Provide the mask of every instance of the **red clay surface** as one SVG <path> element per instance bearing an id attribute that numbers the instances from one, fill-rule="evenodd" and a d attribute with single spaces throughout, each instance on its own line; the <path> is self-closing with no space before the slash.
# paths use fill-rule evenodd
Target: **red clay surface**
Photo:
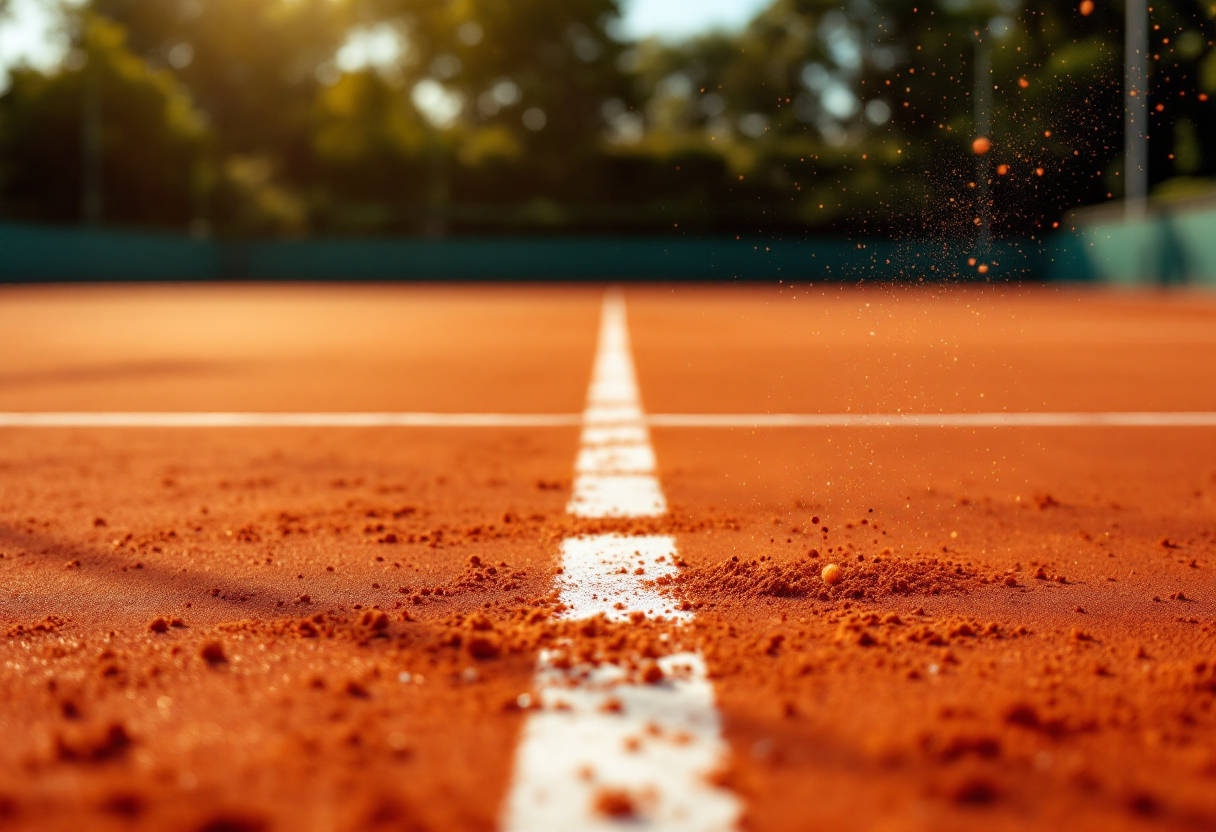
<path id="1" fill-rule="evenodd" d="M 501 807 L 537 649 L 570 630 L 548 620 L 560 538 L 583 527 L 566 516 L 577 429 L 0 429 L 0 828 L 22 830 L 98 829 L 217 830 L 493 829 Z M 733 756 L 720 778 L 744 798 L 746 829 L 1210 829 L 1216 826 L 1216 431 L 1196 428 L 853 429 L 655 429 L 654 440 L 672 517 L 622 526 L 673 531 L 687 563 L 676 590 L 701 606 L 696 626 L 680 635 L 706 652 Z M 600 294 L 595 288 L 275 287 L 6 288 L 0 291 L 0 411 L 167 410 L 578 412 L 590 374 Z M 1216 301 L 1208 297 L 1016 289 L 939 291 L 675 287 L 626 290 L 636 362 L 647 411 L 697 413 L 1216 410 Z M 577 636 L 602 645 L 650 638 L 651 626 Z M 825 562 L 841 565 L 846 580 L 830 588 L 817 576 Z"/>

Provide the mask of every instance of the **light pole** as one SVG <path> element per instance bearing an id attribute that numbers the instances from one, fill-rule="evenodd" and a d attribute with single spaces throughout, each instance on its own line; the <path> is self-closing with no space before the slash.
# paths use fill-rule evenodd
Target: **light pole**
<path id="1" fill-rule="evenodd" d="M 1125 136 L 1125 211 L 1128 219 L 1140 218 L 1145 215 L 1148 190 L 1148 17 L 1147 0 L 1127 0 L 1125 30 Z"/>
<path id="2" fill-rule="evenodd" d="M 98 57 L 90 54 L 84 70 L 82 81 L 81 163 L 82 167 L 81 217 L 83 224 L 96 225 L 101 223 L 103 207 L 103 183 L 102 179 L 103 159 L 102 90 L 102 68 Z"/>
<path id="3" fill-rule="evenodd" d="M 991 190 L 992 178 L 992 164 L 987 154 L 994 147 L 991 138 L 991 116 L 993 89 L 992 42 L 1002 40 L 1011 33 L 1015 24 L 1013 20 L 1004 16 L 997 16 L 988 20 L 984 26 L 974 32 L 973 38 L 975 43 L 973 100 L 974 108 L 974 139 L 972 147 L 977 157 L 976 180 L 979 224 L 976 253 L 986 254 L 991 240 L 992 208 Z"/>
<path id="4" fill-rule="evenodd" d="M 984 32 L 977 32 L 975 38 L 974 116 L 975 134 L 973 148 L 977 154 L 976 182 L 980 224 L 977 242 L 977 254 L 987 253 L 991 238 L 991 202 L 990 193 L 991 163 L 987 154 L 991 146 L 991 137 L 992 57 L 991 46 L 984 38 Z"/>

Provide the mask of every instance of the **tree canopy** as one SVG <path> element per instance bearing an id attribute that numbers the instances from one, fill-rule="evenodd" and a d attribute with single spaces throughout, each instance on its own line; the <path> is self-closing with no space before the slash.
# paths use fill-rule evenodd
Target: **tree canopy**
<path id="1" fill-rule="evenodd" d="M 90 0 L 63 12 L 75 47 L 55 72 L 17 69 L 0 101 L 0 216 L 69 222 L 83 220 L 240 234 L 493 232 L 522 230 L 753 234 L 848 233 L 965 236 L 975 233 L 982 202 L 989 201 L 996 235 L 1042 235 L 1073 208 L 1122 196 L 1122 4 L 1113 0 L 1067 5 L 1039 0 L 830 0 L 776 0 L 741 32 L 710 34 L 684 43 L 621 38 L 616 0 Z M 1204 0 L 1160 0 L 1152 9 L 1151 178 L 1157 191 L 1184 190 L 1216 177 L 1216 7 Z M 987 82 L 989 151 L 980 160 L 974 151 L 979 85 Z M 981 50 L 991 55 L 991 78 L 976 75 Z"/>

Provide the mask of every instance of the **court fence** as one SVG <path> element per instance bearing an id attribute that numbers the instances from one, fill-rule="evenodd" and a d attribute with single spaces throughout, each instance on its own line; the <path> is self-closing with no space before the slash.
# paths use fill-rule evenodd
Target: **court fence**
<path id="1" fill-rule="evenodd" d="M 1216 193 L 1211 192 L 1184 198 L 1160 199 L 1150 202 L 1142 219 L 1128 220 L 1124 203 L 1111 203 L 1082 210 L 1067 218 L 1065 224 L 1079 255 L 1088 264 L 1096 277 L 1106 282 L 1124 285 L 1204 285 L 1216 288 Z"/>
<path id="2" fill-rule="evenodd" d="M 115 229 L 0 223 L 0 282 L 189 281 L 453 280 L 596 281 L 663 280 L 842 282 L 910 282 L 1019 280 L 1204 285 L 1216 287 L 1216 202 L 1151 211 L 1145 219 L 1130 223 L 1120 214 L 1094 212 L 1075 215 L 1064 231 L 1044 239 L 997 240 L 980 250 L 973 241 L 632 237 L 473 237 L 374 239 L 233 240 Z"/>

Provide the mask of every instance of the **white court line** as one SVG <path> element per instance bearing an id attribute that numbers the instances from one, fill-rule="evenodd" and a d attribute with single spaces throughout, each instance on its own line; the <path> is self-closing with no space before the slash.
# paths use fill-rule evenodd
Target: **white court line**
<path id="1" fill-rule="evenodd" d="M 633 363 L 623 300 L 617 294 L 609 294 L 603 305 L 598 345 L 584 415 L 584 423 L 588 429 L 599 429 L 598 441 L 582 447 L 576 462 L 576 473 L 568 513 L 585 518 L 632 517 L 655 517 L 667 512 L 666 502 L 655 472 L 654 455 L 644 421 Z"/>
<path id="2" fill-rule="evenodd" d="M 659 660 L 664 679 L 653 684 L 633 680 L 618 666 L 560 666 L 548 650 L 539 659 L 535 682 L 538 709 L 529 712 L 516 754 L 514 774 L 503 817 L 503 832 L 607 832 L 625 827 L 666 832 L 729 832 L 736 828 L 742 807 L 734 795 L 708 781 L 728 753 L 702 655 L 684 652 Z M 612 293 L 605 299 L 596 361 L 587 402 L 586 421 L 569 512 L 582 517 L 660 516 L 667 506 L 654 469 L 654 459 L 637 392 L 622 298 Z M 632 613 L 687 622 L 693 613 L 676 609 L 674 597 L 661 593 L 651 581 L 676 574 L 677 547 L 672 536 L 604 534 L 573 537 L 562 543 L 562 572 L 557 583 L 564 618 L 583 619 L 602 614 L 612 621 L 629 621 Z M 595 809 L 601 790 L 625 792 L 634 806 L 633 818 L 610 818 Z"/>
<path id="3" fill-rule="evenodd" d="M 584 420 L 580 414 L 432 413 L 422 412 L 287 412 L 272 413 L 238 412 L 0 412 L 0 427 L 170 427 L 183 428 L 278 427 L 561 427 L 582 425 Z"/>
<path id="4" fill-rule="evenodd" d="M 577 517 L 590 518 L 611 518 L 654 517 L 666 514 L 666 502 L 657 479 L 652 475 L 608 474 L 578 474 L 574 482 L 573 494 L 567 511 Z"/>
<path id="5" fill-rule="evenodd" d="M 1014 412 L 919 414 L 860 413 L 796 414 L 643 414 L 637 407 L 599 407 L 580 414 L 431 413 L 427 412 L 290 412 L 268 413 L 242 412 L 0 412 L 0 427 L 224 428 L 263 427 L 437 427 L 536 428 L 584 426 L 583 445 L 636 443 L 648 426 L 671 428 L 763 428 L 886 427 L 932 428 L 963 427 L 1216 427 L 1216 412 L 1200 411 L 1160 412 Z"/>
<path id="6" fill-rule="evenodd" d="M 654 452 L 648 444 L 597 444 L 589 446 L 584 445 L 579 452 L 575 468 L 578 473 L 612 472 L 626 474 L 650 474 L 655 470 L 656 464 Z"/>
<path id="7" fill-rule="evenodd" d="M 645 418 L 648 425 L 656 427 L 708 428 L 857 427 L 1089 427 L 1203 427 L 1216 426 L 1216 412 L 1014 412 L 915 414 L 856 414 L 846 413 L 824 414 L 652 414 Z"/>
<path id="8" fill-rule="evenodd" d="M 631 611 L 641 611 L 650 616 L 683 621 L 691 620 L 691 613 L 677 610 L 674 597 L 662 593 L 650 583 L 660 577 L 673 577 L 678 574 L 675 542 L 671 536 L 632 536 L 609 534 L 585 536 L 567 539 L 562 543 L 562 560 L 563 572 L 558 581 L 560 599 L 576 617 L 590 617 L 602 613 L 611 621 L 628 621 Z M 637 568 L 644 569 L 642 575 L 634 574 Z"/>
<path id="9" fill-rule="evenodd" d="M 726 790 L 710 786 L 704 778 L 717 767 L 727 751 L 720 735 L 720 721 L 702 657 L 692 653 L 680 653 L 657 660 L 668 680 L 660 685 L 630 683 L 621 669 L 612 665 L 578 669 L 578 676 L 552 666 L 553 653 L 542 652 L 535 681 L 540 709 L 530 713 L 515 760 L 515 776 L 503 826 L 505 832 L 615 832 L 625 829 L 658 830 L 665 832 L 731 832 L 740 813 L 737 798 Z M 599 788 L 622 789 L 638 801 L 639 816 L 622 821 L 603 817 L 592 810 Z M 579 776 L 579 772 L 592 772 L 592 779 Z"/>

